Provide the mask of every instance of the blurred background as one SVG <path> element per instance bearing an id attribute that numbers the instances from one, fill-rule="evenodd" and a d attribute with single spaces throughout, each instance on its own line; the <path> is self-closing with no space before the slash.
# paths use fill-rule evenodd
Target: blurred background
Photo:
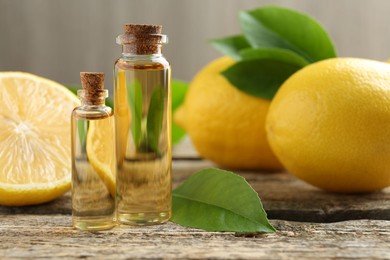
<path id="1" fill-rule="evenodd" d="M 240 10 L 250 9 L 270 4 L 288 7 L 308 14 L 322 23 L 334 41 L 339 56 L 350 56 L 384 60 L 390 59 L 390 19 L 388 14 L 390 9 L 390 0 L 268 0 L 176 0 L 118 0 L 114 1 L 100 0 L 0 0 L 0 71 L 27 71 L 66 84 L 79 83 L 79 71 L 103 71 L 107 74 L 106 87 L 111 89 L 113 63 L 121 55 L 121 47 L 115 44 L 115 37 L 122 33 L 123 23 L 139 23 L 162 24 L 164 33 L 169 36 L 169 44 L 162 50 L 172 65 L 174 78 L 189 81 L 201 67 L 220 55 L 208 41 L 211 39 L 239 33 L 238 14 Z"/>

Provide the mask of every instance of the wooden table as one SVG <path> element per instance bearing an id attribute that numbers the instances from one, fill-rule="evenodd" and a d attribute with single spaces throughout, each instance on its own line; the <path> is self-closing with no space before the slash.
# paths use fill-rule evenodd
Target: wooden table
<path id="1" fill-rule="evenodd" d="M 69 192 L 55 201 L 44 205 L 24 207 L 0 207 L 0 259 L 23 258 L 33 259 L 84 258 L 92 259 L 99 258 L 122 259 L 145 258 L 177 258 L 270 259 L 390 259 L 390 188 L 376 193 L 361 195 L 341 195 L 324 192 L 306 184 L 284 172 L 268 173 L 249 171 L 238 173 L 245 177 L 258 193 L 272 223 L 279 231 L 274 234 L 245 234 L 230 232 L 208 232 L 196 229 L 182 227 L 173 223 L 147 227 L 137 227 L 119 226 L 111 230 L 94 233 L 77 231 L 71 227 L 71 201 Z M 211 162 L 200 159 L 193 150 L 189 148 L 187 141 L 175 148 L 173 164 L 173 182 L 175 187 L 193 173 L 201 169 L 214 166 Z"/>

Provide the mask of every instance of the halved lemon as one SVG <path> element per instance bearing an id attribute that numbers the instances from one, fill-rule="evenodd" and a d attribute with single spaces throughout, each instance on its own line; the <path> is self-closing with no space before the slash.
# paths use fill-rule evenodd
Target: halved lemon
<path id="1" fill-rule="evenodd" d="M 0 199 L 0 205 L 28 205 L 48 202 L 60 196 L 70 188 L 71 182 L 71 149 L 70 116 L 73 108 L 79 104 L 78 98 L 65 87 L 53 81 L 30 74 L 19 72 L 0 72 Z"/>
<path id="2" fill-rule="evenodd" d="M 98 174 L 100 178 L 105 184 L 107 188 L 113 197 L 115 197 L 115 172 L 116 164 L 115 155 L 114 122 L 114 118 L 115 117 L 111 116 L 101 120 L 91 120 L 87 136 L 86 147 L 87 155 L 90 162 L 94 169 Z"/>

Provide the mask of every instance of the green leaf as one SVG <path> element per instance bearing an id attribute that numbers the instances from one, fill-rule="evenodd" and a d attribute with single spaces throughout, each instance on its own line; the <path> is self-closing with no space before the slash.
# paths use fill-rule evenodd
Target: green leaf
<path id="1" fill-rule="evenodd" d="M 250 95 L 266 99 L 271 100 L 283 82 L 302 67 L 302 66 L 277 60 L 267 59 L 257 59 L 253 60 L 244 60 L 234 64 L 221 73 L 228 79 L 228 81 L 240 90 Z"/>
<path id="2" fill-rule="evenodd" d="M 172 113 L 183 103 L 188 87 L 188 83 L 178 80 L 173 79 L 171 84 L 172 86 Z M 176 144 L 180 142 L 181 140 L 186 134 L 185 130 L 181 128 L 176 124 L 175 124 L 172 119 L 172 144 Z"/>
<path id="3" fill-rule="evenodd" d="M 164 111 L 164 105 L 165 101 L 164 94 L 164 90 L 160 85 L 154 88 L 151 96 L 149 108 L 148 112 L 146 125 L 147 131 L 147 137 L 148 145 L 156 154 L 159 150 L 159 144 L 160 136 L 162 128 Z"/>
<path id="4" fill-rule="evenodd" d="M 140 84 L 137 80 L 135 80 L 127 85 L 127 89 L 128 101 L 132 115 L 131 130 L 133 138 L 134 143 L 138 148 L 140 144 L 142 136 L 142 130 L 141 126 L 142 122 L 142 88 Z"/>
<path id="5" fill-rule="evenodd" d="M 173 112 L 175 110 L 183 103 L 188 87 L 189 84 L 186 82 L 174 79 L 173 79 L 171 83 L 172 87 L 172 108 Z"/>
<path id="6" fill-rule="evenodd" d="M 313 62 L 324 59 L 335 57 L 336 53 L 330 37 L 319 23 L 312 18 L 304 14 L 288 9 L 275 6 L 269 6 L 249 11 L 244 11 L 240 12 L 240 24 L 244 34 L 247 39 L 254 48 L 275 48 L 286 49 L 296 53 L 301 56 L 309 62 Z"/>
<path id="7" fill-rule="evenodd" d="M 303 67 L 309 64 L 307 61 L 300 56 L 293 52 L 288 50 L 278 49 L 255 49 L 249 48 L 251 49 L 245 49 L 241 51 L 239 53 L 243 60 L 264 59 L 268 59 L 287 62 L 288 63 L 295 64 L 299 66 Z"/>
<path id="8" fill-rule="evenodd" d="M 172 221 L 183 226 L 198 228 L 210 231 L 256 232 L 275 232 L 273 226 L 269 223 L 258 195 L 245 180 L 243 177 L 227 171 L 213 168 L 209 168 L 198 172 L 191 176 L 182 184 L 174 190 L 172 199 L 173 205 L 173 212 Z"/>
<path id="9" fill-rule="evenodd" d="M 111 107 L 113 110 L 114 106 L 114 103 L 110 96 L 107 98 L 106 97 L 105 104 L 105 105 Z"/>
<path id="10" fill-rule="evenodd" d="M 79 135 L 80 146 L 84 148 L 83 149 L 87 146 L 85 146 L 86 142 L 87 132 L 89 128 L 89 121 L 87 120 L 83 120 L 79 119 L 81 120 L 77 120 L 77 132 Z"/>
<path id="11" fill-rule="evenodd" d="M 186 131 L 177 125 L 176 123 L 172 122 L 172 144 L 174 145 L 179 143 L 183 138 L 186 135 Z"/>
<path id="12" fill-rule="evenodd" d="M 240 60 L 241 56 L 239 55 L 239 51 L 251 47 L 245 37 L 241 35 L 236 35 L 238 36 L 232 36 L 224 38 L 211 40 L 211 43 L 215 48 L 224 54 L 230 56 L 234 59 L 236 60 Z"/>

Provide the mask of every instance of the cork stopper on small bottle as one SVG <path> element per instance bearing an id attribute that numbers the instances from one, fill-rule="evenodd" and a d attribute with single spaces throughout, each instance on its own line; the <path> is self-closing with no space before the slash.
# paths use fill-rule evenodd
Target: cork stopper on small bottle
<path id="1" fill-rule="evenodd" d="M 84 104 L 95 105 L 104 104 L 108 91 L 104 89 L 104 73 L 100 72 L 80 72 L 81 84 L 82 82 L 81 97 L 83 100 Z"/>
<path id="2" fill-rule="evenodd" d="M 161 45 L 167 42 L 167 36 L 162 34 L 162 25 L 134 24 L 124 24 L 124 34 L 117 37 L 117 43 L 123 46 L 123 50 L 125 53 L 129 53 L 141 55 L 145 55 L 156 54 L 161 53 Z"/>

